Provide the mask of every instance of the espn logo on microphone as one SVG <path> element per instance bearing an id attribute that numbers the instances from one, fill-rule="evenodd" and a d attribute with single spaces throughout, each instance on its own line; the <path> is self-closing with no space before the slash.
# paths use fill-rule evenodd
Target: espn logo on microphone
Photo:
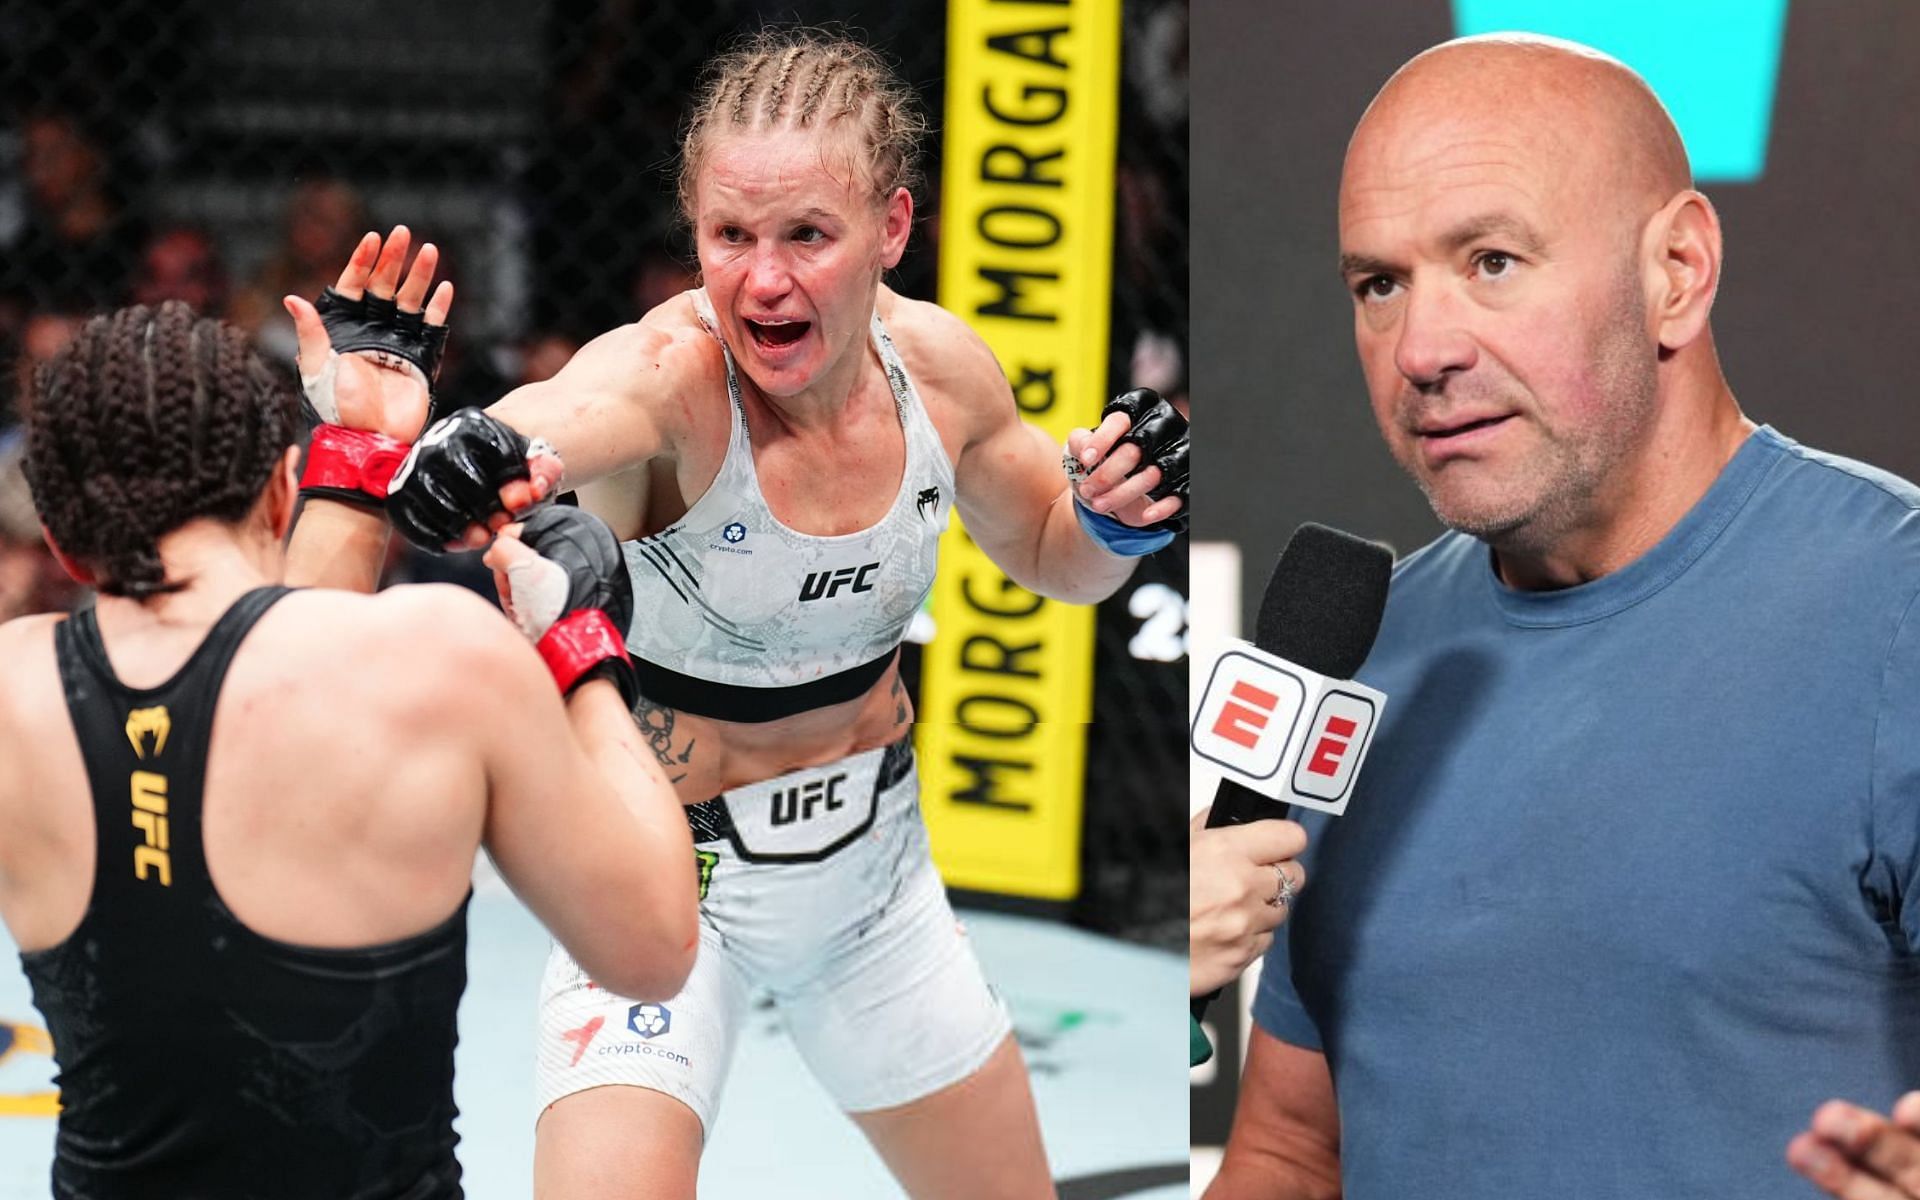
<path id="1" fill-rule="evenodd" d="M 1191 749 L 1233 778 L 1263 795 L 1338 815 L 1343 812 L 1385 702 L 1385 695 L 1357 683 L 1333 680 L 1267 654 L 1250 645 L 1235 642 L 1218 658 L 1197 708 L 1191 732 Z"/>
<path id="2" fill-rule="evenodd" d="M 1278 775 L 1305 704 L 1308 683 L 1298 669 L 1274 659 L 1262 658 L 1236 648 L 1227 651 L 1216 663 L 1193 728 L 1193 750 L 1236 776 L 1267 779 Z"/>
<path id="3" fill-rule="evenodd" d="M 1334 685 L 1321 696 L 1318 712 L 1308 724 L 1308 734 L 1292 779 L 1294 799 L 1304 803 L 1308 797 L 1344 807 L 1344 801 L 1368 743 L 1375 721 L 1376 706 L 1365 696 L 1342 688 L 1356 685 Z"/>

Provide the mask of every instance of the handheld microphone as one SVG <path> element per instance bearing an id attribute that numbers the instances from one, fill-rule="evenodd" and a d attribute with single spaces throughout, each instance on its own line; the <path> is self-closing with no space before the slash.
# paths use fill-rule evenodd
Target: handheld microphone
<path id="1" fill-rule="evenodd" d="M 1224 774 L 1208 823 L 1211 827 L 1286 816 L 1288 802 L 1338 814 L 1343 809 L 1386 699 L 1380 692 L 1349 681 L 1363 664 L 1379 631 L 1393 560 L 1385 547 L 1311 522 L 1296 530 L 1280 557 L 1261 601 L 1253 644 L 1231 641 L 1215 660 L 1191 728 L 1191 749 Z"/>
<path id="2" fill-rule="evenodd" d="M 1260 604 L 1253 644 L 1234 641 L 1217 657 L 1191 727 L 1191 748 L 1223 772 L 1207 822 L 1209 828 L 1288 816 L 1290 802 L 1338 815 L 1343 812 L 1387 698 L 1380 692 L 1349 681 L 1363 664 L 1379 631 L 1391 574 L 1392 554 L 1384 547 L 1322 525 L 1307 523 L 1295 530 L 1276 565 Z M 1193 1015 L 1198 1019 L 1218 991 L 1192 1001 Z"/>

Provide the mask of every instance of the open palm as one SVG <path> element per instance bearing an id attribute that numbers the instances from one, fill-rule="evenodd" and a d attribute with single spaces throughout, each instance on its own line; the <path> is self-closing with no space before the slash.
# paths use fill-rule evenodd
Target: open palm
<path id="1" fill-rule="evenodd" d="M 408 363 L 388 355 L 365 351 L 334 355 L 323 321 L 310 300 L 290 295 L 282 301 L 297 327 L 302 378 L 318 378 L 323 369 L 333 371 L 331 394 L 334 411 L 321 413 L 322 419 L 348 428 L 375 431 L 408 443 L 417 438 L 427 422 L 430 398 L 427 381 Z M 356 301 L 366 294 L 395 301 L 402 313 L 423 313 L 427 325 L 444 327 L 453 297 L 453 285 L 445 280 L 428 296 L 439 257 L 432 243 L 422 245 L 402 285 L 400 280 L 410 243 L 410 232 L 404 225 L 395 227 L 384 241 L 371 231 L 361 239 L 334 287 L 344 297 Z"/>

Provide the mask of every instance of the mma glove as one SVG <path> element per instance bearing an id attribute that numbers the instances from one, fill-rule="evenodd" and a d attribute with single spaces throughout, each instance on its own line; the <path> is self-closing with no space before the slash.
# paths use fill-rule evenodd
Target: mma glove
<path id="1" fill-rule="evenodd" d="M 415 445 L 391 481 L 386 510 L 396 530 L 421 549 L 437 553 L 461 538 L 469 525 L 484 525 L 490 515 L 502 510 L 498 491 L 510 481 L 530 479 L 528 456 L 545 444 L 532 442 L 497 418 L 477 408 L 463 408 L 432 425 Z"/>
<path id="2" fill-rule="evenodd" d="M 631 621 L 633 604 L 630 581 L 619 543 L 605 522 L 576 508 L 553 506 L 534 512 L 523 524 L 519 539 L 539 556 L 516 562 L 507 569 L 514 620 L 535 644 L 564 695 L 590 678 L 605 677 L 617 687 L 630 710 L 639 700 L 638 678 L 624 643 L 624 632 Z"/>
<path id="3" fill-rule="evenodd" d="M 1075 512 L 1083 531 L 1106 551 L 1125 556 L 1140 556 L 1162 548 L 1188 527 L 1189 505 L 1189 424 L 1173 405 L 1151 389 L 1137 388 L 1110 400 L 1102 410 L 1101 420 L 1118 411 L 1129 416 L 1130 428 L 1118 441 L 1138 446 L 1142 460 L 1129 477 L 1151 466 L 1160 467 L 1161 479 L 1146 495 L 1154 501 L 1178 495 L 1183 507 L 1173 516 L 1143 527 L 1130 526 L 1110 515 L 1093 512 L 1075 499 Z"/>
<path id="4" fill-rule="evenodd" d="M 350 429 L 339 425 L 339 411 L 333 391 L 341 353 L 367 353 L 384 365 L 406 370 L 429 389 L 429 421 L 432 415 L 431 390 L 439 372 L 448 334 L 447 326 L 427 325 L 423 313 L 400 312 L 395 301 L 367 295 L 352 301 L 329 286 L 315 303 L 332 345 L 317 373 L 300 379 L 310 412 L 317 421 L 301 480 L 302 497 L 320 496 L 364 507 L 378 508 L 388 499 L 389 482 L 410 451 L 410 444 L 374 431 Z"/>

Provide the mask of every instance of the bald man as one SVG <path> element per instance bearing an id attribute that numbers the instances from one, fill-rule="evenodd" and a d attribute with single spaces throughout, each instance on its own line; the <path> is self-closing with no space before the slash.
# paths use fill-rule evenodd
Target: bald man
<path id="1" fill-rule="evenodd" d="M 1849 1147 L 1831 1125 L 1798 1135 L 1823 1099 L 1842 1094 L 1885 1111 L 1920 1072 L 1920 489 L 1871 468 L 1813 451 L 1745 418 L 1721 372 L 1708 320 L 1722 266 L 1721 228 L 1663 108 L 1643 82 L 1617 62 L 1568 43 L 1500 36 L 1449 43 L 1419 56 L 1387 82 L 1349 144 L 1339 199 L 1340 256 L 1371 405 L 1387 445 L 1452 531 L 1398 564 L 1380 637 L 1362 678 L 1393 697 L 1348 814 L 1334 822 L 1307 814 L 1309 888 L 1267 958 L 1236 1124 L 1211 1199 L 1802 1198 L 1813 1194 L 1786 1156 L 1836 1194 L 1875 1200 L 1904 1195 L 1887 1173 L 1870 1182 L 1869 1142 L 1899 1150 L 1903 1133 L 1883 1120 Z M 1848 1181 L 1814 1175 L 1806 1154 L 1843 1158 Z"/>

